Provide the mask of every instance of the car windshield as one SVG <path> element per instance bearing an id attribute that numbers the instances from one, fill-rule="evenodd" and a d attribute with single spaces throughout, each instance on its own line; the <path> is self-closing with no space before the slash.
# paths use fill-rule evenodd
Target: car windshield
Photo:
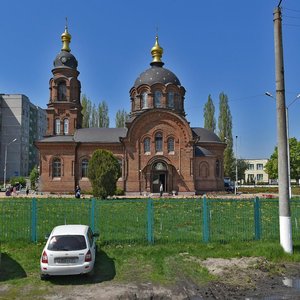
<path id="1" fill-rule="evenodd" d="M 67 251 L 82 250 L 87 248 L 85 237 L 82 235 L 61 235 L 57 236 L 52 236 L 48 246 L 48 250 L 55 251 Z"/>

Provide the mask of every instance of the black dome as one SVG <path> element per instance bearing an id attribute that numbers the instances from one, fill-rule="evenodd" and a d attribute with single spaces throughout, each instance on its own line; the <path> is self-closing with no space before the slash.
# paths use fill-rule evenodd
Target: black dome
<path id="1" fill-rule="evenodd" d="M 56 57 L 54 61 L 54 66 L 55 68 L 60 67 L 68 67 L 73 69 L 77 69 L 78 63 L 76 59 L 70 52 L 62 50 Z"/>
<path id="2" fill-rule="evenodd" d="M 165 85 L 170 83 L 172 84 L 179 85 L 180 87 L 181 84 L 179 80 L 175 74 L 169 70 L 160 66 L 154 65 L 152 65 L 152 67 L 148 69 L 139 75 L 134 84 L 135 88 L 143 84 L 152 85 L 156 83 L 161 83 Z"/>

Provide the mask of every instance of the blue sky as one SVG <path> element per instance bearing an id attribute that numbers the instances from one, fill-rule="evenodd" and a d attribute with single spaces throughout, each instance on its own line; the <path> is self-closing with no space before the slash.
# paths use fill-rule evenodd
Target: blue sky
<path id="1" fill-rule="evenodd" d="M 233 122 L 233 137 L 237 136 L 237 154 L 239 158 L 269 158 L 277 144 L 276 121 L 276 101 L 264 95 L 267 90 L 275 96 L 275 77 L 273 23 L 273 12 L 280 0 L 254 0 L 250 1 L 232 0 L 151 0 L 135 0 L 39 1 L 10 1 L 1 2 L 0 33 L 1 37 L 0 60 L 0 93 L 10 94 L 19 93 L 27 95 L 34 104 L 46 109 L 49 98 L 49 80 L 52 75 L 53 60 L 62 47 L 60 37 L 65 25 L 65 17 L 68 17 L 68 25 L 72 38 L 70 46 L 79 63 L 78 69 L 83 93 L 95 103 L 105 100 L 108 105 L 110 117 L 110 127 L 114 127 L 115 114 L 119 108 L 130 112 L 129 92 L 139 74 L 149 67 L 151 60 L 150 50 L 154 44 L 157 30 L 160 44 L 164 49 L 163 59 L 166 68 L 172 70 L 178 77 L 186 90 L 185 111 L 192 127 L 203 127 L 203 107 L 210 93 L 216 108 L 216 118 L 218 118 L 219 93 L 224 91 L 228 96 Z M 300 92 L 300 0 L 282 0 L 286 100 L 287 104 L 293 101 Z M 300 99 L 289 108 L 289 120 L 290 136 L 300 139 L 299 121 Z"/>

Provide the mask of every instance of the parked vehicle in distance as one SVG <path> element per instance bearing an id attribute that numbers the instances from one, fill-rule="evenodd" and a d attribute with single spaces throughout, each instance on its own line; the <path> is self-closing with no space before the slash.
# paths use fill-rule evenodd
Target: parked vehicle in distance
<path id="1" fill-rule="evenodd" d="M 234 193 L 235 189 L 235 186 L 233 182 L 229 180 L 225 180 L 224 178 L 224 188 L 226 192 L 229 192 Z"/>
<path id="2" fill-rule="evenodd" d="M 90 227 L 86 225 L 60 225 L 53 229 L 42 252 L 40 263 L 40 275 L 42 280 L 49 276 L 56 275 L 74 275 L 88 273 L 92 271 L 94 266 L 96 255 L 96 247 L 95 238 L 99 236 L 99 234 L 93 233 Z"/>

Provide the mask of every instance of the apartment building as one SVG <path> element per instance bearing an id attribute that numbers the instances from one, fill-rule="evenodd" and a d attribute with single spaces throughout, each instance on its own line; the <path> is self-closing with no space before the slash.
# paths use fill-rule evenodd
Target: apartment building
<path id="1" fill-rule="evenodd" d="M 27 96 L 20 94 L 0 94 L 0 166 L 0 170 L 5 170 L 5 159 L 6 161 L 6 180 L 14 176 L 28 176 L 33 167 L 39 163 L 38 151 L 34 145 L 34 141 L 42 138 L 46 131 L 46 114 L 44 110 L 32 104 Z M 4 178 L 4 171 L 0 173 L 1 182 Z M 6 160 L 5 158 L 5 151 L 6 152 Z"/>
<path id="2" fill-rule="evenodd" d="M 267 173 L 265 171 L 265 166 L 268 161 L 268 159 L 245 159 L 248 165 L 248 169 L 245 172 L 244 184 L 251 183 L 268 183 L 269 181 L 269 177 Z"/>

